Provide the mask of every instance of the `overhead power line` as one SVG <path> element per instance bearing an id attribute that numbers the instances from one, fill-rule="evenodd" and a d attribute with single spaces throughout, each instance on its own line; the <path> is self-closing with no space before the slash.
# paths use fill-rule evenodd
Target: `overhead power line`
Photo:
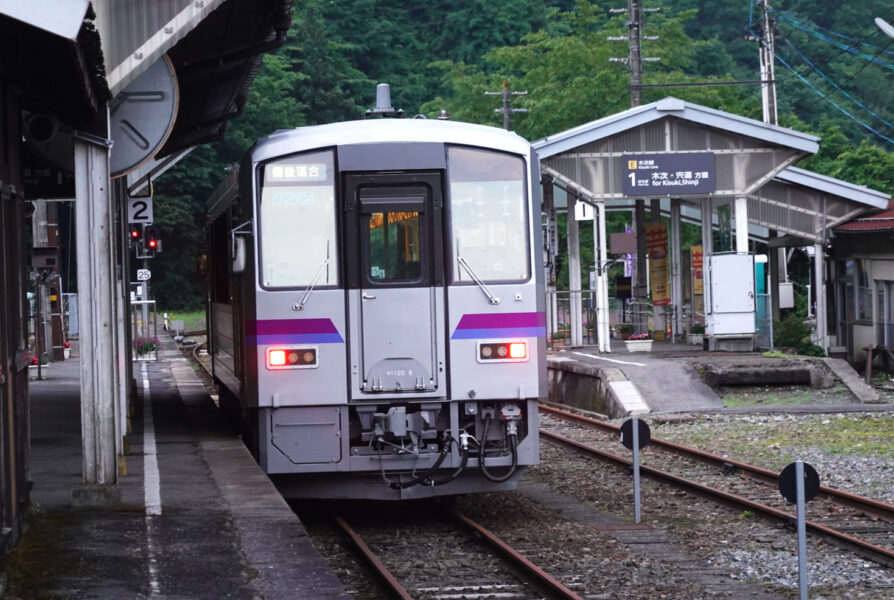
<path id="1" fill-rule="evenodd" d="M 894 64 L 889 63 L 878 58 L 879 54 L 885 49 L 882 49 L 874 56 L 865 53 L 855 48 L 851 45 L 847 45 L 833 39 L 819 31 L 805 27 L 795 20 L 780 12 L 781 20 L 806 33 L 833 45 L 849 53 L 862 58 L 885 69 L 894 70 Z"/>
<path id="2" fill-rule="evenodd" d="M 845 109 L 826 96 L 819 90 L 808 80 L 799 73 L 780 56 L 777 53 L 776 58 L 783 66 L 817 94 L 849 118 L 865 129 L 894 145 L 894 139 L 891 138 L 879 132 L 853 115 Z"/>
<path id="3" fill-rule="evenodd" d="M 843 95 L 869 114 L 877 119 L 890 128 L 894 129 L 892 124 L 863 104 L 856 98 L 845 90 L 822 71 L 807 57 L 801 52 L 787 39 L 785 39 L 786 45 L 792 49 L 807 65 Z M 833 92 L 829 92 L 822 97 L 824 98 L 828 97 Z"/>
<path id="4" fill-rule="evenodd" d="M 809 21 L 805 21 L 794 16 L 784 11 L 779 11 L 780 16 L 787 21 L 799 24 L 806 27 L 827 32 L 832 35 L 848 41 L 853 44 L 865 46 L 874 50 L 880 50 L 879 46 L 870 43 L 863 40 L 854 38 L 834 31 Z M 894 55 L 894 51 L 892 51 L 881 48 L 884 53 Z"/>

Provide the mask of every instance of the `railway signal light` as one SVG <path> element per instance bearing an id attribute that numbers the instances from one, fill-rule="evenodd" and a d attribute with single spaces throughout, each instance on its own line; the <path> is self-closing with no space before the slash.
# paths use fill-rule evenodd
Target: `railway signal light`
<path id="1" fill-rule="evenodd" d="M 130 224 L 129 236 L 132 241 L 138 241 L 142 236 L 142 224 Z"/>
<path id="2" fill-rule="evenodd" d="M 143 237 L 146 250 L 153 252 L 156 251 L 160 251 L 160 236 L 157 227 L 151 225 L 146 227 L 143 232 Z"/>

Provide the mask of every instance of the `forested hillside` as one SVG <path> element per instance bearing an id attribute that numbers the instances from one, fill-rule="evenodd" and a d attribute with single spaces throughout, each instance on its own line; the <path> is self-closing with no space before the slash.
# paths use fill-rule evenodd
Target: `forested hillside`
<path id="1" fill-rule="evenodd" d="M 610 63 L 608 58 L 626 56 L 627 44 L 606 37 L 626 35 L 626 15 L 610 14 L 608 8 L 627 6 L 624 0 L 303 0 L 294 2 L 295 18 L 285 46 L 265 57 L 243 115 L 232 123 L 223 142 L 196 150 L 156 184 L 156 219 L 165 235 L 165 251 L 155 259 L 153 281 L 160 306 L 171 309 L 200 305 L 202 284 L 193 273 L 194 257 L 202 238 L 204 202 L 226 171 L 257 138 L 283 128 L 359 118 L 374 103 L 376 82 L 391 83 L 394 105 L 414 114 L 433 116 L 445 108 L 453 118 L 499 126 L 498 99 L 482 92 L 499 90 L 503 81 L 529 93 L 512 101 L 530 112 L 513 116 L 513 130 L 532 140 L 630 107 L 629 74 L 624 63 Z M 779 0 L 771 3 L 777 31 L 777 72 L 780 123 L 824 138 L 820 153 L 798 165 L 894 194 L 894 42 L 874 26 L 873 17 L 894 20 L 894 5 L 888 0 L 843 3 L 830 0 Z M 661 58 L 644 66 L 643 83 L 670 83 L 759 79 L 757 42 L 745 38 L 756 29 L 759 7 L 747 0 L 650 0 L 642 5 L 661 9 L 647 14 L 642 34 L 660 39 L 643 43 L 643 55 Z M 760 92 L 753 86 L 689 87 L 643 91 L 643 104 L 670 95 L 755 118 L 761 119 Z"/>

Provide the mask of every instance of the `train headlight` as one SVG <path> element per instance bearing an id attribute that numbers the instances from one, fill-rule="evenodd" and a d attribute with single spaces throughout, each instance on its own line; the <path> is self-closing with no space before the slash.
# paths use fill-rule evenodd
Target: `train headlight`
<path id="1" fill-rule="evenodd" d="M 524 362 L 528 360 L 527 346 L 527 342 L 521 341 L 501 341 L 499 342 L 478 342 L 477 347 L 477 359 L 480 363 L 503 362 Z"/>
<path id="2" fill-rule="evenodd" d="M 297 346 L 269 347 L 266 352 L 266 367 L 271 370 L 291 369 L 314 368 L 318 367 L 318 351 L 317 347 Z"/>

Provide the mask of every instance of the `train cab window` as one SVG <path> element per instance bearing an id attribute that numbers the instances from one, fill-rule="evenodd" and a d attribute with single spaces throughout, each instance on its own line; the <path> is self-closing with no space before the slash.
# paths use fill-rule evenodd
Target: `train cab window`
<path id="1" fill-rule="evenodd" d="M 260 243 L 261 283 L 264 287 L 275 288 L 305 287 L 313 284 L 318 287 L 337 284 L 338 256 L 336 241 L 336 226 L 334 160 L 331 150 L 297 155 L 265 164 L 261 169 L 262 183 L 260 203 Z"/>
<path id="2" fill-rule="evenodd" d="M 471 270 L 480 279 L 487 282 L 524 281 L 530 278 L 529 228 L 526 207 L 525 163 L 521 157 L 504 153 L 461 147 L 448 147 L 448 160 L 449 211 L 453 243 L 452 252 L 452 282 L 472 282 Z"/>
<path id="3" fill-rule="evenodd" d="M 369 231 L 369 271 L 368 276 L 371 281 L 382 282 L 397 280 L 407 281 L 417 280 L 422 276 L 420 217 L 420 212 L 374 212 L 369 215 L 368 227 Z"/>

